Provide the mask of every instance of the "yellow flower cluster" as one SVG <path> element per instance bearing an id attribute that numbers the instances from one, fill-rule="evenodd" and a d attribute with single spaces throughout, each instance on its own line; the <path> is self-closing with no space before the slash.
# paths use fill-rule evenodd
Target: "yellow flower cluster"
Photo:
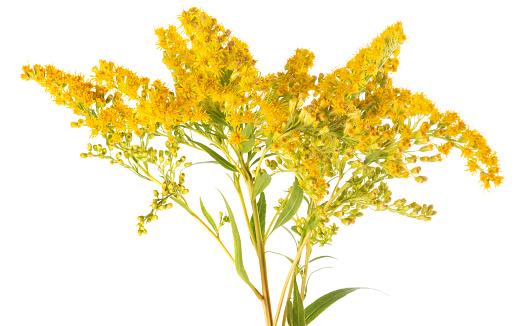
<path id="1" fill-rule="evenodd" d="M 251 100 L 257 96 L 254 86 L 259 75 L 255 65 L 256 61 L 252 57 L 247 45 L 236 37 L 231 36 L 231 31 L 226 29 L 203 11 L 196 8 L 191 8 L 178 17 L 181 23 L 179 29 L 172 25 L 167 28 L 159 28 L 155 30 L 158 39 L 157 46 L 163 50 L 163 61 L 171 72 L 175 83 L 177 98 L 188 98 L 188 109 L 195 108 L 206 102 L 211 102 L 215 106 L 219 107 L 229 125 L 235 128 L 240 127 L 242 123 L 250 123 L 254 121 L 254 114 L 252 110 L 257 104 Z"/>
<path id="2" fill-rule="evenodd" d="M 237 151 L 251 138 L 255 148 L 245 152 L 250 156 L 259 151 L 258 144 L 266 143 L 277 158 L 271 166 L 278 171 L 294 171 L 304 191 L 318 204 L 328 195 L 345 203 L 346 190 L 330 193 L 329 179 L 343 174 L 347 163 L 357 174 L 347 182 L 354 188 L 371 195 L 375 183 L 386 177 L 408 178 L 412 176 L 420 184 L 428 179 L 420 174 L 420 166 L 408 167 L 418 162 L 437 162 L 457 147 L 467 160 L 468 172 L 480 172 L 480 181 L 486 189 L 502 183 L 497 157 L 477 131 L 469 129 L 456 112 L 440 113 L 425 95 L 394 86 L 389 75 L 397 70 L 400 47 L 406 39 L 400 22 L 391 25 L 362 49 L 342 67 L 335 69 L 330 74 L 309 75 L 315 56 L 311 51 L 298 48 L 287 61 L 283 71 L 261 76 L 247 45 L 202 10 L 192 7 L 179 16 L 181 27 L 156 28 L 157 44 L 163 52 L 163 61 L 171 72 L 175 84 L 172 90 L 159 80 L 153 82 L 111 62 L 102 60 L 92 70 L 92 81 L 60 71 L 52 66 L 23 66 L 22 79 L 35 81 L 49 92 L 57 104 L 69 106 L 81 119 L 71 125 L 75 127 L 85 125 L 91 128 L 93 136 L 101 134 L 112 144 L 130 138 L 133 132 L 138 136 L 148 134 L 182 137 L 181 126 L 209 133 L 222 149 L 225 142 Z M 359 203 L 356 209 L 394 207 L 395 211 L 412 216 L 419 214 L 426 220 L 433 211 L 427 206 L 388 204 L 389 194 Z M 367 181 L 374 177 L 373 165 L 378 165 L 376 174 L 380 179 Z M 431 156 L 423 154 L 436 148 L 438 153 Z M 404 208 L 413 210 L 415 215 L 406 213 Z M 125 104 L 125 97 L 136 106 Z"/>
<path id="3" fill-rule="evenodd" d="M 279 136 L 293 114 L 304 124 L 303 133 L 290 135 L 289 139 L 283 138 L 272 146 L 272 150 L 280 152 L 287 160 L 288 168 L 300 173 L 300 185 L 319 202 L 328 194 L 326 177 L 335 175 L 337 160 L 345 155 L 350 160 L 353 150 L 367 151 L 368 147 L 380 148 L 380 142 L 374 142 L 373 146 L 366 141 L 373 139 L 381 141 L 390 136 L 387 130 L 383 133 L 371 126 L 381 120 L 375 114 L 367 112 L 363 114 L 357 107 L 360 95 L 369 91 L 369 84 L 373 80 L 377 80 L 381 83 L 386 70 L 394 71 L 398 63 L 397 57 L 399 47 L 406 38 L 402 30 L 402 24 L 398 22 L 388 28 L 355 56 L 344 67 L 336 69 L 329 75 L 320 74 L 319 78 L 308 76 L 308 69 L 312 67 L 314 56 L 310 51 L 298 49 L 295 55 L 289 59 L 285 68 L 286 72 L 269 75 L 261 85 L 262 90 L 269 89 L 268 101 L 259 105 L 271 132 Z M 348 148 L 341 138 L 359 135 L 354 148 Z M 303 105 L 310 91 L 314 91 L 311 103 Z M 299 85 L 299 90 L 294 88 Z"/>

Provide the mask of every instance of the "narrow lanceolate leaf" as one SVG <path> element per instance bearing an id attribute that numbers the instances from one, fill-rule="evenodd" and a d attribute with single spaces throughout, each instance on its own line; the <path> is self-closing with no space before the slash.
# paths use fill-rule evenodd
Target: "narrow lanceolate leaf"
<path id="1" fill-rule="evenodd" d="M 240 237 L 232 211 L 223 194 L 221 193 L 225 203 L 228 213 L 230 219 L 230 223 L 232 230 L 234 241 L 234 257 L 235 265 L 237 272 L 242 279 L 246 283 L 251 287 L 252 285 L 245 270 L 243 263 L 242 256 L 242 252 L 241 241 Z"/>
<path id="2" fill-rule="evenodd" d="M 247 125 L 242 131 L 243 140 L 244 139 L 249 139 L 246 141 L 241 143 L 241 147 L 240 152 L 242 153 L 246 153 L 253 149 L 255 142 L 256 139 L 254 134 L 252 133 L 252 129 L 253 129 L 251 125 Z"/>
<path id="3" fill-rule="evenodd" d="M 172 196 L 171 199 L 172 199 L 178 204 L 185 209 L 192 215 L 194 215 L 193 211 L 191 210 L 187 204 L 178 198 L 174 196 Z"/>
<path id="4" fill-rule="evenodd" d="M 271 145 L 273 141 L 273 133 L 270 133 L 266 141 L 265 142 L 265 146 L 267 146 L 267 147 Z"/>
<path id="5" fill-rule="evenodd" d="M 266 203 L 265 194 L 261 192 L 259 199 L 257 203 L 257 207 L 259 218 L 261 234 L 261 238 L 264 239 L 265 227 Z M 256 236 L 255 229 L 254 215 L 252 214 L 250 222 L 251 227 L 254 238 L 255 240 Z"/>
<path id="6" fill-rule="evenodd" d="M 338 300 L 348 294 L 361 288 L 345 288 L 343 289 L 336 290 L 322 296 L 305 308 L 305 321 L 307 325 L 311 322 L 331 305 Z"/>
<path id="7" fill-rule="evenodd" d="M 271 177 L 268 173 L 261 171 L 258 175 L 255 180 L 253 192 L 252 196 L 253 196 L 252 200 L 263 191 L 269 185 L 271 181 Z"/>
<path id="8" fill-rule="evenodd" d="M 289 299 L 286 306 L 287 312 L 286 310 L 287 316 L 287 321 L 289 326 L 293 326 L 292 311 L 292 301 L 290 300 Z"/>
<path id="9" fill-rule="evenodd" d="M 272 251 L 266 251 L 266 253 L 271 253 L 283 256 L 284 257 L 289 260 L 291 264 L 294 263 L 294 260 L 291 258 L 283 254 Z"/>
<path id="10" fill-rule="evenodd" d="M 271 232 L 288 222 L 294 215 L 298 210 L 302 202 L 303 198 L 303 191 L 298 182 L 296 177 L 291 194 L 279 216 Z"/>
<path id="11" fill-rule="evenodd" d="M 298 326 L 306 326 L 305 312 L 303 306 L 303 302 L 300 295 L 295 276 L 294 278 L 293 301 L 292 315 L 293 325 Z"/>
<path id="12" fill-rule="evenodd" d="M 223 167 L 228 170 L 235 172 L 237 172 L 237 170 L 235 166 L 230 163 L 220 155 L 216 152 L 207 146 L 197 141 L 189 140 L 193 143 L 197 145 L 209 154 L 213 159 Z"/>
<path id="13" fill-rule="evenodd" d="M 290 235 L 294 241 L 297 249 L 298 246 L 298 242 L 293 235 L 291 231 L 286 228 L 287 227 L 282 226 L 282 228 L 286 230 Z"/>
<path id="14" fill-rule="evenodd" d="M 337 260 L 338 260 L 338 259 L 332 256 L 319 256 L 317 257 L 316 257 L 310 260 L 309 263 L 319 259 L 326 258 L 331 258 Z"/>
<path id="15" fill-rule="evenodd" d="M 212 226 L 216 233 L 218 233 L 218 230 L 216 224 L 211 216 L 207 211 L 200 197 L 200 203 L 202 212 L 204 215 L 209 224 Z"/>
<path id="16" fill-rule="evenodd" d="M 308 292 L 308 285 L 310 281 L 311 275 L 316 272 L 325 269 L 332 269 L 332 267 L 322 267 L 312 272 L 308 275 L 305 287 L 305 290 L 303 299 L 305 299 Z"/>

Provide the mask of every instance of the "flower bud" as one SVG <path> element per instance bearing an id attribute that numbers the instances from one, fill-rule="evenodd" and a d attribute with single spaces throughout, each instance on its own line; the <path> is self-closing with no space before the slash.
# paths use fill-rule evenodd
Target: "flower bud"
<path id="1" fill-rule="evenodd" d="M 80 156 L 82 158 L 87 158 L 87 154 L 85 153 L 81 153 Z"/>
<path id="2" fill-rule="evenodd" d="M 429 145 L 421 147 L 419 150 L 419 151 L 424 152 L 433 150 L 433 144 L 429 144 Z"/>
<path id="3" fill-rule="evenodd" d="M 336 217 L 343 217 L 345 215 L 344 212 L 345 211 L 338 211 L 337 213 L 336 211 L 333 215 Z"/>

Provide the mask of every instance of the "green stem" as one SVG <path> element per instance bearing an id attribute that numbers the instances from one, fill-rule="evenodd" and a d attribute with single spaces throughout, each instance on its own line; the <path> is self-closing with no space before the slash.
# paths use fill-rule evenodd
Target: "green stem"
<path id="1" fill-rule="evenodd" d="M 311 252 L 311 245 L 310 243 L 306 245 L 305 258 L 305 263 L 300 293 L 300 294 L 303 301 L 306 295 L 305 293 L 307 277 L 309 261 L 310 256 Z"/>
<path id="2" fill-rule="evenodd" d="M 293 288 L 294 280 L 297 276 L 297 273 L 294 273 L 291 279 L 290 285 L 289 286 L 288 295 L 286 301 L 287 302 L 289 301 L 292 294 Z M 283 315 L 282 326 L 285 326 L 287 315 L 287 305 L 285 305 L 284 311 Z"/>
<path id="3" fill-rule="evenodd" d="M 274 320 L 272 326 L 276 326 L 278 321 L 285 294 L 288 285 L 295 268 L 299 262 L 303 249 L 307 243 L 308 243 L 310 238 L 310 234 L 307 234 L 303 242 L 300 246 L 298 250 L 297 254 L 292 264 L 287 276 L 285 283 L 283 287 L 278 306 Z"/>
<path id="4" fill-rule="evenodd" d="M 256 201 L 253 197 L 253 183 L 251 179 L 247 181 L 247 185 L 249 193 L 251 200 L 252 209 L 254 217 L 255 239 L 256 249 L 259 261 L 261 278 L 263 297 L 263 307 L 265 315 L 266 325 L 271 326 L 272 324 L 272 314 L 270 298 L 266 264 L 265 249 L 261 233 L 258 210 Z M 249 233 L 252 233 L 251 228 Z"/>
<path id="5" fill-rule="evenodd" d="M 240 184 L 240 180 L 236 173 L 234 172 L 233 171 L 234 179 L 234 184 L 240 199 L 244 214 L 248 229 L 250 230 L 250 238 L 255 249 L 256 247 L 256 240 L 253 234 L 253 232 L 251 232 L 251 225 L 248 217 L 248 213 L 246 207 L 243 195 L 241 189 Z"/>

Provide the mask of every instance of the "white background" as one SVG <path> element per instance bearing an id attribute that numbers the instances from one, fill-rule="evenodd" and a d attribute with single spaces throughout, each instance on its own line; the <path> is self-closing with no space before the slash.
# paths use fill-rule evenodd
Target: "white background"
<path id="1" fill-rule="evenodd" d="M 173 83 L 155 43 L 154 27 L 178 24 L 176 16 L 192 6 L 200 6 L 249 45 L 262 74 L 279 71 L 298 46 L 312 50 L 316 56 L 313 75 L 344 65 L 349 58 L 392 23 L 401 20 L 408 39 L 401 50 L 399 71 L 393 76 L 395 85 L 426 94 L 440 110 L 456 110 L 471 127 L 479 130 L 498 154 L 505 184 L 486 193 L 478 184 L 478 176 L 465 171 L 465 162 L 456 151 L 441 163 L 426 163 L 421 166 L 429 181 L 421 186 L 410 179 L 390 183 L 393 197 L 435 205 L 438 214 L 428 223 L 388 213 L 368 212 L 351 227 L 342 226 L 331 247 L 315 248 L 314 255 L 330 254 L 340 259 L 315 261 L 313 267 L 334 266 L 312 275 L 307 303 L 332 290 L 347 287 L 371 287 L 391 295 L 365 289 L 352 293 L 324 312 L 312 325 L 529 325 L 528 241 L 527 174 L 527 38 L 529 27 L 520 1 L 442 1 L 436 2 L 366 1 L 105 1 L 11 1 L 4 4 L 0 15 L 1 57 L 1 149 L 0 326 L 32 325 L 264 325 L 261 306 L 212 237 L 180 207 L 161 213 L 158 221 L 149 225 L 147 236 L 137 237 L 136 216 L 147 213 L 154 185 L 107 161 L 80 158 L 89 140 L 89 129 L 70 129 L 70 122 L 77 119 L 66 107 L 57 107 L 39 85 L 20 80 L 22 64 L 54 64 L 57 68 L 87 75 L 99 59 L 111 60 L 150 78 Z M 235 194 L 220 167 L 201 165 L 186 170 L 189 201 L 197 212 L 200 195 L 214 217 L 223 207 L 216 186 L 231 200 L 243 238 L 245 264 L 252 280 L 258 285 L 257 262 L 250 247 Z M 268 255 L 274 308 L 289 265 L 283 257 Z M 267 191 L 269 210 L 293 179 L 286 177 L 272 182 Z M 270 240 L 268 249 L 294 255 L 291 240 L 278 232 Z M 231 235 L 226 229 L 221 237 L 231 246 Z M 194 162 L 200 157 L 185 153 Z"/>

